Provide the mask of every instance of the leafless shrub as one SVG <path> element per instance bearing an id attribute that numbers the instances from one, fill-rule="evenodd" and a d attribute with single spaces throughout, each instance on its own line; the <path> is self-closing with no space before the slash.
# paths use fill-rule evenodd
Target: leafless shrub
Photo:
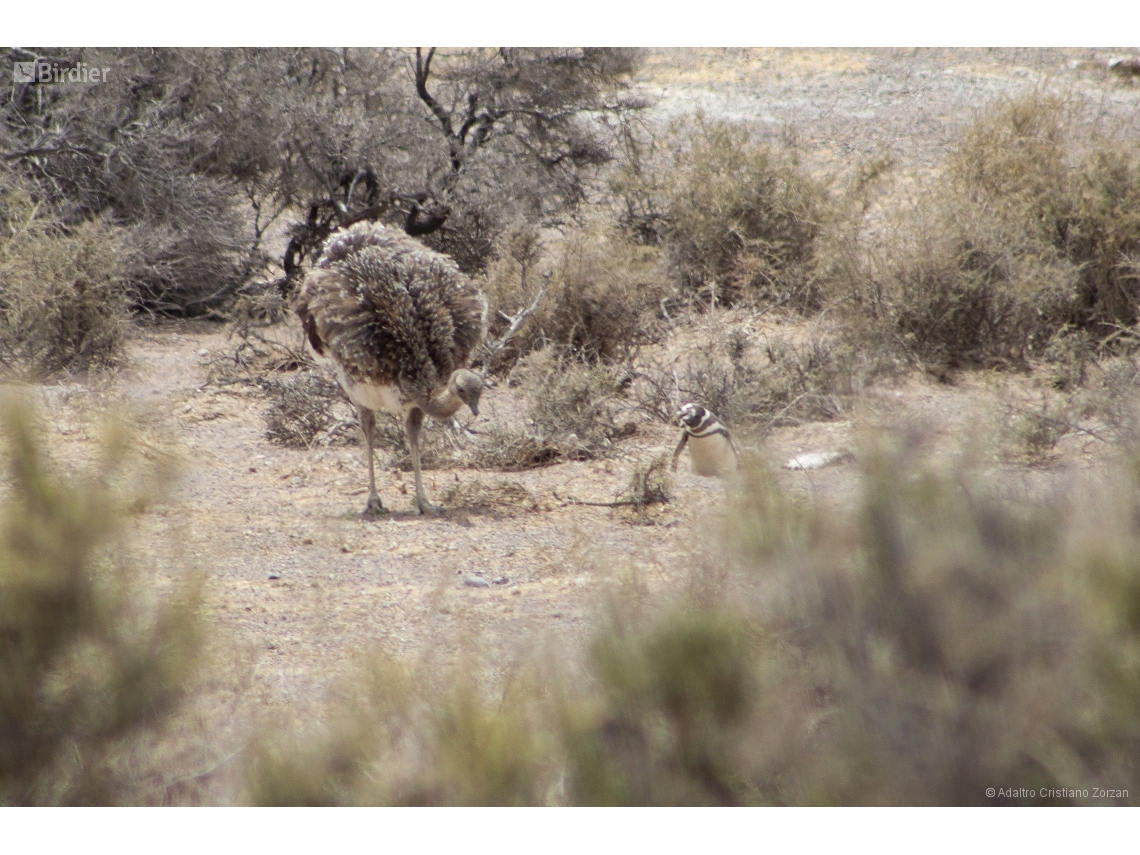
<path id="1" fill-rule="evenodd" d="M 308 448 L 319 440 L 331 444 L 351 433 L 345 419 L 334 416 L 334 406 L 343 405 L 338 409 L 349 410 L 345 397 L 335 379 L 318 370 L 292 373 L 282 380 L 265 380 L 262 385 L 271 401 L 265 412 L 266 436 L 271 442 L 294 448 Z"/>
<path id="2" fill-rule="evenodd" d="M 635 524 L 648 525 L 656 524 L 659 520 L 659 510 L 672 500 L 673 479 L 669 469 L 669 460 L 663 456 L 658 456 L 647 462 L 639 461 L 635 466 L 626 489 L 617 500 L 621 511 L 625 512 L 624 519 Z"/>
<path id="3" fill-rule="evenodd" d="M 603 365 L 588 365 L 549 348 L 532 354 L 516 368 L 513 377 L 529 402 L 523 424 L 506 423 L 495 425 L 482 435 L 472 451 L 471 460 L 479 467 L 507 471 L 534 468 L 562 461 L 594 459 L 610 454 L 615 441 L 632 432 L 629 425 L 619 428 L 614 422 L 618 389 L 611 370 Z"/>
<path id="4" fill-rule="evenodd" d="M 1016 447 L 1022 452 L 1026 461 L 1032 465 L 1050 463 L 1056 456 L 1056 447 L 1063 438 L 1077 431 L 1080 414 L 1069 397 L 1064 395 L 1051 395 L 1044 391 L 1038 403 L 1019 402 L 1011 405 L 1007 423 Z"/>
<path id="5" fill-rule="evenodd" d="M 816 333 L 812 339 L 798 343 L 779 335 L 758 341 L 740 330 L 727 333 L 714 332 L 668 364 L 653 356 L 634 382 L 633 393 L 642 409 L 662 421 L 672 422 L 682 401 L 697 401 L 730 425 L 764 431 L 772 428 L 837 418 L 847 412 L 849 398 L 880 374 L 890 369 L 872 361 L 844 336 L 830 332 Z"/>
<path id="6" fill-rule="evenodd" d="M 478 481 L 469 480 L 461 482 L 449 484 L 442 494 L 442 500 L 448 508 L 469 509 L 494 516 L 515 516 L 521 511 L 537 511 L 541 509 L 541 504 L 534 493 L 521 484 L 504 480 L 499 480 L 489 484 Z"/>
<path id="7" fill-rule="evenodd" d="M 1097 428 L 1085 431 L 1113 443 L 1134 454 L 1140 447 L 1140 414 L 1136 394 L 1140 386 L 1140 367 L 1134 353 L 1101 360 L 1089 372 L 1090 378 L 1084 386 L 1072 393 L 1072 406 L 1082 418 L 1095 420 Z"/>

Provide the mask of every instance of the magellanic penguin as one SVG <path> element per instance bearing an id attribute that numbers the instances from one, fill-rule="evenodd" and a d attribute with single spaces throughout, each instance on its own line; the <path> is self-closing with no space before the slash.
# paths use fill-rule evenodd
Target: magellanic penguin
<path id="1" fill-rule="evenodd" d="M 737 470 L 737 453 L 735 445 L 726 427 L 717 420 L 714 415 L 703 407 L 693 403 L 684 403 L 677 412 L 677 419 L 684 431 L 673 456 L 672 469 L 676 471 L 679 458 L 686 445 L 689 447 L 693 473 L 708 477 L 726 477 Z"/>
<path id="2" fill-rule="evenodd" d="M 308 275 L 294 306 L 314 352 L 331 360 L 340 384 L 356 407 L 367 448 L 370 488 L 364 516 L 386 514 L 376 489 L 373 458 L 374 412 L 381 409 L 404 418 L 415 478 L 415 508 L 420 513 L 436 513 L 439 509 L 428 501 L 422 483 L 420 453 L 422 426 L 425 414 L 440 420 L 450 418 L 465 404 L 476 416 L 483 386 L 482 377 L 466 368 L 486 335 L 487 300 L 451 258 L 433 251 L 410 237 L 377 224 L 362 223 L 330 236 L 314 269 Z"/>

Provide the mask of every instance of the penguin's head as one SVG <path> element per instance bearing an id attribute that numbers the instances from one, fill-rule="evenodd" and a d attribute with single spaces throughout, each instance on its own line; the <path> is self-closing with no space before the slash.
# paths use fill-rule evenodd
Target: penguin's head
<path id="1" fill-rule="evenodd" d="M 699 405 L 689 402 L 685 402 L 679 409 L 676 415 L 677 421 L 682 425 L 694 429 L 700 426 L 705 420 L 708 414 L 706 409 Z"/>

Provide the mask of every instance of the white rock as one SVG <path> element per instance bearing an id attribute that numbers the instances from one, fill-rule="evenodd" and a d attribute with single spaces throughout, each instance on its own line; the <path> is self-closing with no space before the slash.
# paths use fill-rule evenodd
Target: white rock
<path id="1" fill-rule="evenodd" d="M 815 470 L 845 460 L 848 456 L 846 452 L 838 451 L 822 452 L 800 454 L 790 459 L 784 464 L 784 468 L 790 470 Z"/>

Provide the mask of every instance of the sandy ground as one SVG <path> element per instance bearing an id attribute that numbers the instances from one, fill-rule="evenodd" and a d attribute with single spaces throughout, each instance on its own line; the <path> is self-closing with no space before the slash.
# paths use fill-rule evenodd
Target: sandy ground
<path id="1" fill-rule="evenodd" d="M 689 557 L 725 513 L 729 487 L 690 474 L 684 460 L 672 502 L 657 513 L 653 525 L 632 525 L 621 511 L 573 503 L 612 500 L 624 488 L 635 464 L 673 451 L 677 429 L 646 423 L 612 461 L 569 463 L 517 474 L 453 469 L 427 472 L 426 488 L 436 502 L 455 486 L 523 487 L 528 498 L 491 507 L 453 503 L 438 519 L 412 516 L 411 475 L 381 467 L 377 485 L 393 516 L 385 521 L 362 521 L 368 472 L 360 445 L 290 451 L 265 439 L 265 398 L 255 388 L 208 383 L 210 361 L 233 351 L 236 343 L 215 325 L 171 323 L 137 330 L 130 344 L 128 367 L 114 377 L 39 388 L 52 454 L 67 467 L 82 466 L 96 446 L 102 412 L 125 408 L 144 442 L 173 451 L 182 471 L 169 497 L 137 521 L 132 541 L 137 561 L 157 578 L 197 571 L 205 576 L 205 618 L 211 631 L 210 666 L 170 745 L 168 769 L 142 786 L 148 800 L 226 803 L 234 799 L 239 748 L 269 716 L 311 722 L 334 683 L 370 650 L 483 669 L 495 680 L 546 650 L 561 655 L 583 648 L 612 596 L 670 597 L 683 589 Z M 822 163 L 883 149 L 917 168 L 929 168 L 980 105 L 1051 82 L 1100 92 L 1107 113 L 1136 112 L 1140 87 L 1117 85 L 1093 64 L 1114 51 L 771 51 L 652 54 L 640 84 L 656 96 L 661 118 L 695 110 L 747 120 L 776 135 L 791 128 Z M 844 420 L 778 430 L 754 446 L 789 494 L 849 502 L 857 488 L 855 460 L 807 473 L 784 470 L 782 463 L 799 452 L 859 449 L 868 434 L 892 423 L 918 419 L 935 435 L 934 454 L 958 455 L 964 437 L 997 419 L 1011 390 L 1029 380 L 978 374 L 949 387 L 918 377 L 865 393 Z M 1094 477 L 1111 464 L 1100 445 L 1070 438 L 1046 468 L 993 462 L 994 477 L 1027 494 L 1077 478 Z M 493 422 L 512 394 L 503 384 L 484 398 L 484 418 Z M 287 326 L 278 334 L 300 337 Z"/>

